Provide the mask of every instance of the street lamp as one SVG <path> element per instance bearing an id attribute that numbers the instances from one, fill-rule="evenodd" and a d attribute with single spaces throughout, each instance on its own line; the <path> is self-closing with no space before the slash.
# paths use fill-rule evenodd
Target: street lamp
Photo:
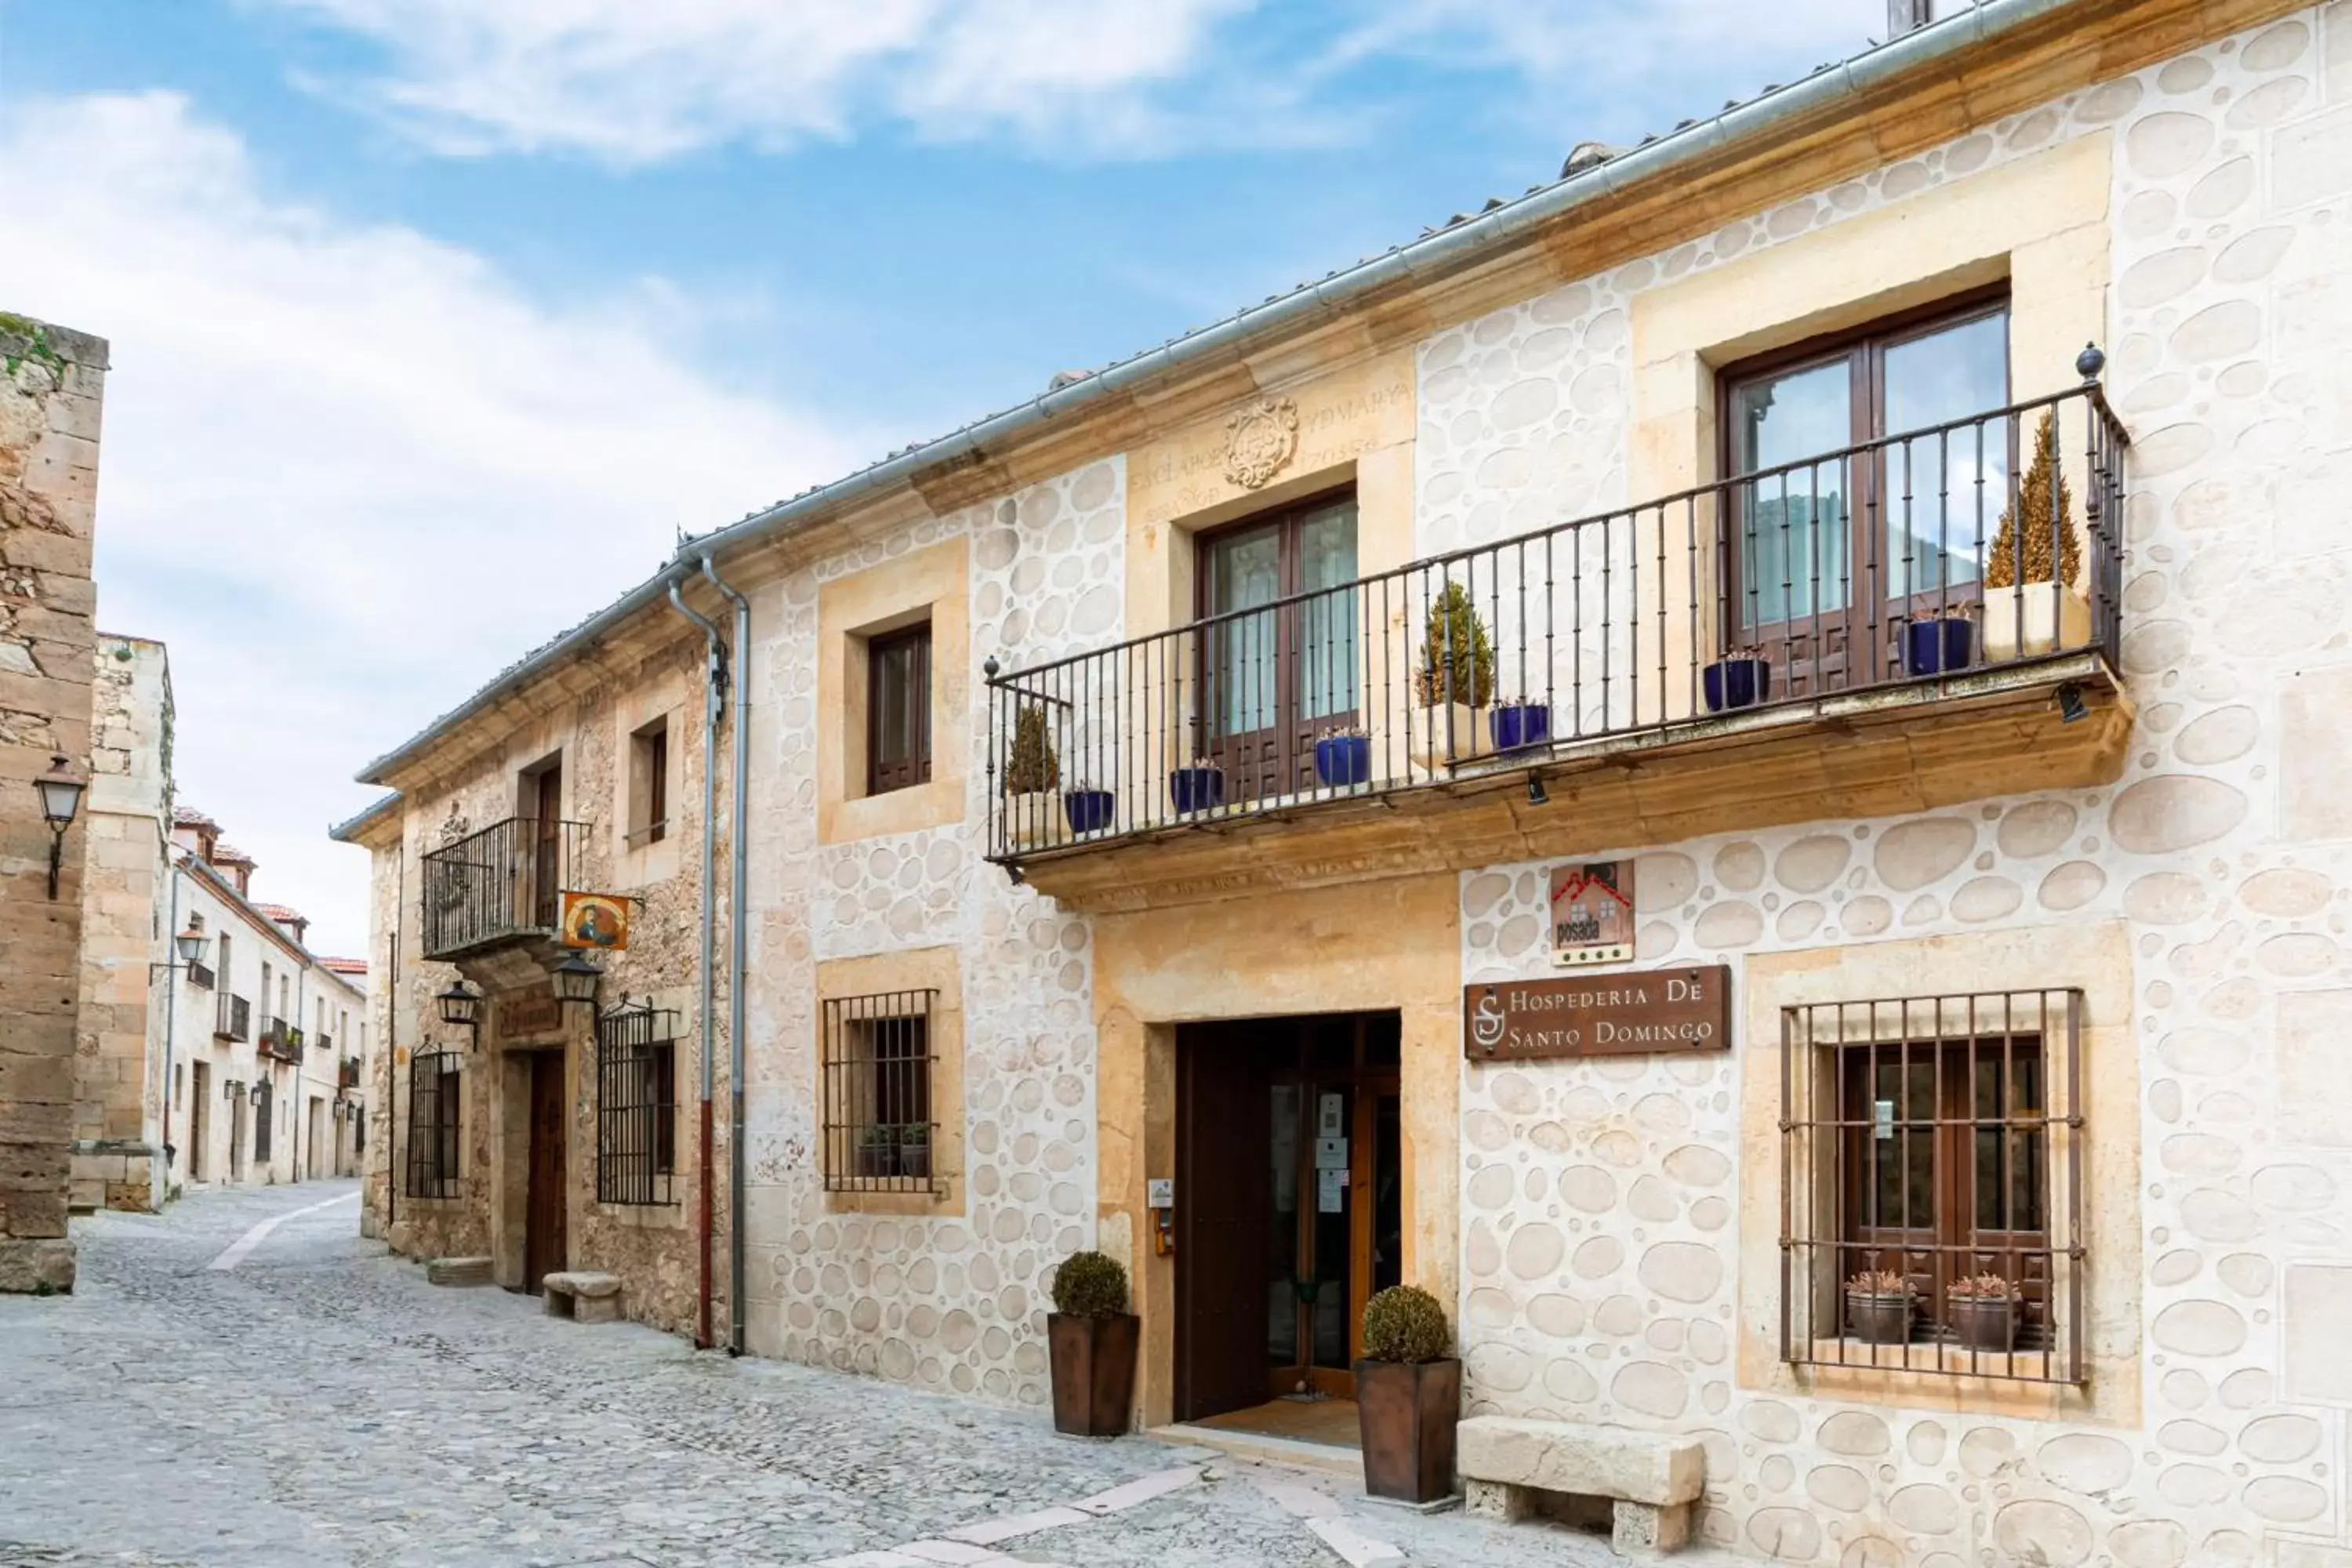
<path id="1" fill-rule="evenodd" d="M 461 978 L 454 980 L 448 988 L 436 994 L 441 1019 L 450 1026 L 478 1029 L 481 994 L 469 988 Z"/>
<path id="2" fill-rule="evenodd" d="M 586 1004 L 593 1008 L 604 973 L 603 969 L 582 953 L 574 952 L 551 972 L 553 993 L 560 1005 Z"/>
<path id="3" fill-rule="evenodd" d="M 43 815 L 53 835 L 48 870 L 48 899 L 58 899 L 64 834 L 75 818 L 86 784 L 76 775 L 66 754 L 54 754 L 50 769 L 33 782 L 41 800 Z"/>
<path id="4" fill-rule="evenodd" d="M 190 927 L 175 935 L 175 946 L 181 959 L 183 967 L 200 964 L 204 959 L 207 939 L 201 928 L 192 917 Z"/>

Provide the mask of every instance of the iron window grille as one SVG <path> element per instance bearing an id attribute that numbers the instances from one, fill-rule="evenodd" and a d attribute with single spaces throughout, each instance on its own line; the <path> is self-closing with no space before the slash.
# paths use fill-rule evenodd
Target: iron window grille
<path id="1" fill-rule="evenodd" d="M 446 1198 L 457 1196 L 460 1170 L 460 1058 L 456 1051 L 419 1053 L 411 1059 L 406 1191 L 409 1197 Z"/>
<path id="2" fill-rule="evenodd" d="M 2081 990 L 2048 989 L 1824 1003 L 1782 1010 L 1781 1215 L 1781 1356 L 1793 1364 L 1870 1367 L 2074 1385 L 2085 1382 Z"/>
<path id="3" fill-rule="evenodd" d="M 216 1007 L 215 1032 L 216 1037 L 241 1042 L 250 1038 L 250 1003 L 247 998 L 226 993 L 216 993 Z"/>
<path id="4" fill-rule="evenodd" d="M 824 1087 L 823 1160 L 826 1188 L 832 1192 L 929 1192 L 935 1191 L 932 1024 L 938 992 L 933 988 L 824 1000 L 822 1057 Z"/>
<path id="5" fill-rule="evenodd" d="M 676 1083 L 677 1015 L 648 1005 L 614 1009 L 598 1018 L 597 1202 L 616 1205 L 666 1205 L 674 1202 L 677 1112 Z"/>
<path id="6" fill-rule="evenodd" d="M 257 1163 L 268 1162 L 272 1156 L 272 1087 L 265 1079 L 255 1085 L 251 1097 L 254 1119 L 254 1158 Z"/>
<path id="7" fill-rule="evenodd" d="M 215 971 L 200 963 L 191 962 L 186 966 L 189 982 L 192 985 L 212 990 L 215 984 Z"/>

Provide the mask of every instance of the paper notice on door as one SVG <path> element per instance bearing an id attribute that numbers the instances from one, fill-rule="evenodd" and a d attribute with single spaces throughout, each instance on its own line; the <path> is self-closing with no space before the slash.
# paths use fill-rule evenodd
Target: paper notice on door
<path id="1" fill-rule="evenodd" d="M 1316 1140 L 1316 1168 L 1320 1171 L 1345 1170 L 1349 1165 L 1348 1141 L 1343 1137 L 1326 1137 Z"/>
<path id="2" fill-rule="evenodd" d="M 1319 1094 L 1318 1102 L 1318 1136 L 1323 1138 L 1344 1136 L 1345 1100 L 1343 1095 L 1337 1093 Z"/>
<path id="3" fill-rule="evenodd" d="M 1348 1173 L 1343 1169 L 1324 1169 L 1318 1172 L 1318 1213 L 1337 1214 L 1344 1212 Z"/>

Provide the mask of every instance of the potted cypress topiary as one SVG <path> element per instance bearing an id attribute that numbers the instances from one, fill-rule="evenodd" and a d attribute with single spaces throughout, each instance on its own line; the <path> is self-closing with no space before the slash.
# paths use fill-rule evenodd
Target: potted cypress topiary
<path id="1" fill-rule="evenodd" d="M 1125 1269 L 1117 1260 L 1090 1249 L 1073 1254 L 1056 1270 L 1051 1289 L 1055 1310 L 1048 1315 L 1049 1357 L 1055 1427 L 1061 1434 L 1115 1437 L 1128 1429 L 1139 1333 L 1139 1319 L 1128 1310 L 1129 1285 Z"/>
<path id="2" fill-rule="evenodd" d="M 1365 1304 L 1362 1326 L 1362 1358 L 1354 1364 L 1366 1489 L 1372 1496 L 1425 1504 L 1450 1495 L 1454 1489 L 1455 1433 L 1460 1413 L 1460 1362 L 1451 1355 L 1452 1339 L 1443 1308 L 1430 1293 L 1410 1285 L 1381 1290 Z"/>
<path id="3" fill-rule="evenodd" d="M 1984 652 L 1989 662 L 1997 663 L 2089 646 L 2090 606 L 2075 586 L 2081 563 L 2070 489 L 2057 458 L 2055 412 L 2046 410 L 2037 433 L 2034 454 L 2013 505 L 2002 512 L 1984 574 Z"/>
<path id="4" fill-rule="evenodd" d="M 1495 658 L 1488 634 L 1465 583 L 1448 582 L 1429 605 L 1414 685 L 1419 709 L 1412 734 L 1412 756 L 1433 772 L 1456 762 L 1484 754 L 1489 749 L 1482 716 L 1493 697 Z"/>
<path id="5" fill-rule="evenodd" d="M 1048 716 L 1043 705 L 1024 704 L 1016 710 L 1013 740 L 1006 757 L 1003 783 L 1008 847 L 1014 849 L 1036 847 L 1057 837 L 1058 817 L 1054 795 L 1059 782 L 1058 759 L 1048 732 Z"/>

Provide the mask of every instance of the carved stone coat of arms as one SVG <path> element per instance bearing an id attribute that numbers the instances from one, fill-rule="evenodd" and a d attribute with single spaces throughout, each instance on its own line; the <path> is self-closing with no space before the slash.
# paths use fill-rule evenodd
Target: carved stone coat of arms
<path id="1" fill-rule="evenodd" d="M 1264 399 L 1238 412 L 1228 420 L 1224 473 L 1229 481 L 1250 490 L 1261 488 L 1277 475 L 1291 460 L 1297 450 L 1299 416 L 1295 401 L 1286 398 Z"/>

